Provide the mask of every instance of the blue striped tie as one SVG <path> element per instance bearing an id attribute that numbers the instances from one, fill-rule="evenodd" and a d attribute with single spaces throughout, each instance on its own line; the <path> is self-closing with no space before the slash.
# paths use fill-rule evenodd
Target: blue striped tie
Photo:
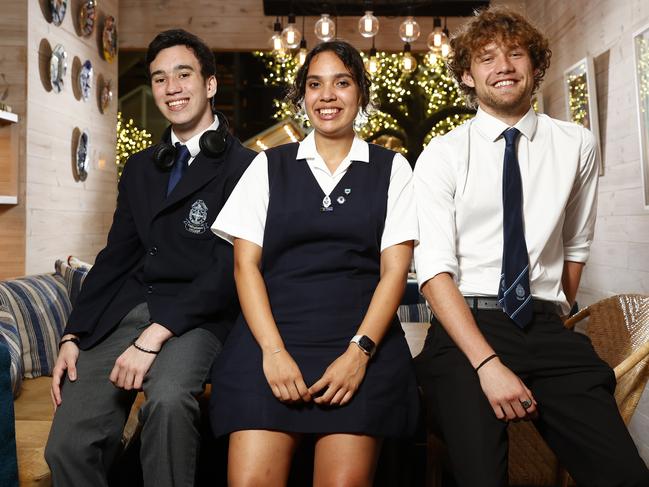
<path id="1" fill-rule="evenodd" d="M 190 158 L 190 153 L 187 147 L 177 142 L 175 145 L 176 148 L 175 161 L 170 174 L 167 191 L 167 197 L 179 182 L 188 166 L 188 162 Z"/>
<path id="2" fill-rule="evenodd" d="M 516 149 L 516 142 L 520 133 L 516 128 L 509 128 L 502 133 L 506 141 L 503 172 L 503 246 L 502 269 L 498 295 L 499 303 L 505 312 L 519 327 L 523 328 L 532 320 L 533 303 L 530 291 L 529 272 L 529 260 L 525 238 L 523 220 L 523 197 L 520 171 Z"/>

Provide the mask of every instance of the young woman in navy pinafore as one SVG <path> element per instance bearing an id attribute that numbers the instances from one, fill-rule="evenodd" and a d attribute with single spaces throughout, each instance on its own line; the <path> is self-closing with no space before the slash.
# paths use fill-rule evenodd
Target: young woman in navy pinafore
<path id="1" fill-rule="evenodd" d="M 315 129 L 302 143 L 284 145 L 261 153 L 251 164 L 217 218 L 212 230 L 234 243 L 235 277 L 243 312 L 227 340 L 212 372 L 211 421 L 215 435 L 230 433 L 228 477 L 231 485 L 283 485 L 287 480 L 291 457 L 302 434 L 315 434 L 314 484 L 370 485 L 380 448 L 380 438 L 412 435 L 418 415 L 418 396 L 409 351 L 396 314 L 412 255 L 413 241 L 418 238 L 410 169 L 406 160 L 387 149 L 367 144 L 354 136 L 353 121 L 360 108 L 367 108 L 370 83 L 358 51 L 342 40 L 318 44 L 297 74 L 293 102 L 302 103 Z M 374 356 L 372 340 L 378 342 Z"/>

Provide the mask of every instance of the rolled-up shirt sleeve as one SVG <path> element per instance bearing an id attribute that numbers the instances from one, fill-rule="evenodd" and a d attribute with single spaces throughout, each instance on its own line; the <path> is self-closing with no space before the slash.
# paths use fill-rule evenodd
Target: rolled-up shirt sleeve
<path id="1" fill-rule="evenodd" d="M 237 238 L 244 239 L 262 247 L 269 199 L 268 166 L 266 153 L 261 152 L 253 160 L 237 184 L 212 226 L 211 230 L 218 236 L 231 243 Z"/>
<path id="2" fill-rule="evenodd" d="M 456 250 L 456 234 L 454 197 L 455 193 L 457 172 L 453 166 L 450 158 L 444 156 L 441 144 L 435 138 L 424 150 L 418 160 L 414 170 L 414 190 L 419 228 L 419 243 L 415 248 L 414 255 L 418 282 L 420 289 L 428 280 L 441 273 L 445 272 L 450 273 L 457 281 L 458 265 Z"/>
<path id="3" fill-rule="evenodd" d="M 589 256 L 591 244 L 593 240 L 597 205 L 597 192 L 599 169 L 599 155 L 595 139 L 592 133 L 586 129 L 582 129 L 582 143 L 579 170 L 566 207 L 563 229 L 564 261 L 586 262 Z"/>
<path id="4" fill-rule="evenodd" d="M 381 241 L 381 251 L 391 246 L 411 240 L 418 241 L 418 227 L 414 196 L 412 176 L 412 170 L 408 162 L 402 155 L 397 153 L 393 159 L 389 186 L 388 191 L 387 210 L 384 228 Z"/>

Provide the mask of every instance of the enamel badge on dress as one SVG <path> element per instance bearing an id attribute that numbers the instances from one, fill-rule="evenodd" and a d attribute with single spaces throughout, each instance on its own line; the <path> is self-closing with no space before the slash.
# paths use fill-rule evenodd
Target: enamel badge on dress
<path id="1" fill-rule="evenodd" d="M 207 228 L 206 222 L 208 214 L 208 208 L 203 200 L 197 200 L 192 205 L 191 209 L 190 209 L 188 218 L 184 220 L 185 228 L 187 231 L 195 234 L 201 234 L 205 232 Z"/>

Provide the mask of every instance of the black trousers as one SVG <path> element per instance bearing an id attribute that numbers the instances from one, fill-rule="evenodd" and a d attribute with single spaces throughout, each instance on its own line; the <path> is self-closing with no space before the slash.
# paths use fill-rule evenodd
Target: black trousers
<path id="1" fill-rule="evenodd" d="M 622 420 L 614 399 L 615 379 L 612 369 L 598 357 L 587 336 L 565 329 L 557 313 L 535 312 L 532 323 L 524 330 L 519 329 L 501 310 L 478 310 L 473 313 L 481 331 L 500 357 L 501 361 L 523 380 L 538 402 L 539 417 L 534 424 L 561 462 L 580 486 L 626 486 L 649 487 L 649 471 L 640 456 Z M 415 360 L 418 378 L 428 411 L 447 445 L 458 487 L 501 487 L 507 485 L 507 458 L 508 448 L 507 423 L 497 419 L 481 388 L 478 377 L 468 360 L 434 317 L 423 350 Z"/>

